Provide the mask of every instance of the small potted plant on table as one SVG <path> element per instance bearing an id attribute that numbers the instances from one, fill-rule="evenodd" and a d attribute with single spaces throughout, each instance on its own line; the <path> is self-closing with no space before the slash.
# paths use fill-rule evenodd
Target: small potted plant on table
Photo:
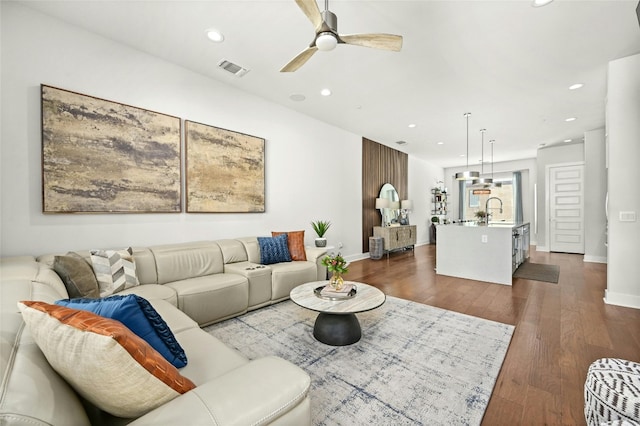
<path id="1" fill-rule="evenodd" d="M 331 225 L 330 221 L 317 220 L 312 222 L 311 223 L 312 227 L 316 234 L 317 234 L 317 238 L 315 240 L 315 247 L 326 247 L 327 243 L 326 239 L 324 236 Z"/>
<path id="2" fill-rule="evenodd" d="M 329 255 L 325 256 L 322 260 L 322 264 L 327 267 L 327 270 L 332 273 L 331 277 L 329 281 L 329 285 L 336 290 L 341 290 L 344 285 L 344 280 L 342 275 L 348 272 L 348 264 L 339 252 L 336 256 Z"/>

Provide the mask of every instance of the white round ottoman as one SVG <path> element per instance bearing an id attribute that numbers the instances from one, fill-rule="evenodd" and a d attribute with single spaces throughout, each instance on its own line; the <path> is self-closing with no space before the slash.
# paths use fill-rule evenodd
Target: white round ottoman
<path id="1" fill-rule="evenodd" d="M 604 424 L 640 424 L 640 364 L 627 360 L 612 358 L 604 358 L 594 361 L 589 368 L 584 388 L 585 406 L 585 416 L 588 426 L 600 426 Z"/>

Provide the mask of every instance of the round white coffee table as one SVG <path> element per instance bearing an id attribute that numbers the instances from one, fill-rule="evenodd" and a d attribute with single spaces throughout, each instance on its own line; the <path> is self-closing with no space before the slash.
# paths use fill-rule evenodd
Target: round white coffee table
<path id="1" fill-rule="evenodd" d="M 291 300 L 298 305 L 307 309 L 319 312 L 315 322 L 313 334 L 318 341 L 333 346 L 343 346 L 353 344 L 360 340 L 362 333 L 360 324 L 355 314 L 371 310 L 381 306 L 386 300 L 385 294 L 377 288 L 363 283 L 347 281 L 344 283 L 356 285 L 356 295 L 346 298 L 322 298 L 314 290 L 327 284 L 329 281 L 314 281 L 295 287 L 290 293 Z"/>

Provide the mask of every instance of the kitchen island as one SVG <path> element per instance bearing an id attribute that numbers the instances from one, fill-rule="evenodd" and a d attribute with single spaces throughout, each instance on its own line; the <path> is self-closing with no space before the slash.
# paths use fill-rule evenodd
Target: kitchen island
<path id="1" fill-rule="evenodd" d="M 527 259 L 529 251 L 529 223 L 510 224 L 506 223 L 495 223 L 484 225 L 473 222 L 444 225 L 437 225 L 436 264 L 436 270 L 437 274 L 507 285 L 512 285 L 512 274 L 518 266 Z"/>

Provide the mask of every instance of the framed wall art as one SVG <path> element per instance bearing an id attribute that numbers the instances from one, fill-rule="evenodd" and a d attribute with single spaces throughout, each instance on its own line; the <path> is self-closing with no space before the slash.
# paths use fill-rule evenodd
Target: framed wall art
<path id="1" fill-rule="evenodd" d="M 186 210 L 191 213 L 208 212 L 222 212 L 233 213 L 265 211 L 265 139 L 190 121 L 185 121 L 186 167 Z"/>
<path id="2" fill-rule="evenodd" d="M 42 165 L 43 213 L 173 213 L 181 211 L 181 122 L 180 118 L 44 85 L 41 85 L 42 113 Z"/>

